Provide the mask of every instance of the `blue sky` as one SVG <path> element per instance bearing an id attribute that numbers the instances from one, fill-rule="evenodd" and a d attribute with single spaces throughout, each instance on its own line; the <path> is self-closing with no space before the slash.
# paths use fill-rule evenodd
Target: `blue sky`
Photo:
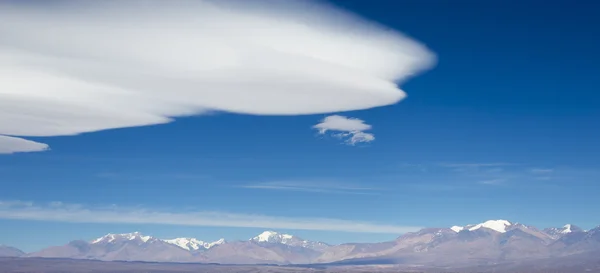
<path id="1" fill-rule="evenodd" d="M 438 57 L 435 67 L 403 83 L 407 98 L 396 104 L 364 110 L 305 115 L 263 116 L 219 112 L 182 118 L 167 124 L 100 131 L 71 136 L 31 137 L 26 139 L 47 143 L 52 149 L 44 152 L 0 154 L 0 200 L 7 202 L 33 202 L 35 209 L 50 213 L 56 212 L 50 202 L 63 202 L 58 207 L 84 208 L 96 213 L 113 206 L 112 213 L 129 213 L 133 210 L 164 211 L 182 216 L 198 217 L 194 212 L 205 211 L 235 214 L 239 217 L 269 217 L 265 222 L 290 222 L 287 226 L 253 227 L 238 223 L 227 226 L 139 224 L 124 223 L 116 218 L 113 223 L 74 223 L 70 220 L 7 219 L 6 212 L 0 222 L 0 244 L 12 245 L 29 251 L 75 239 L 91 239 L 107 233 L 139 231 L 159 237 L 190 236 L 205 240 L 228 239 L 246 239 L 266 229 L 275 229 L 330 243 L 389 240 L 399 236 L 401 228 L 462 225 L 493 219 L 505 219 L 542 227 L 557 226 L 572 223 L 588 229 L 600 224 L 598 195 L 600 191 L 599 144 L 600 97 L 598 90 L 600 31 L 592 6 L 528 1 L 382 1 L 341 1 L 336 4 L 361 16 L 402 32 L 427 46 Z M 374 141 L 350 146 L 330 133 L 321 134 L 312 127 L 331 114 L 357 118 L 372 126 L 367 132 L 376 136 Z M 329 219 L 372 224 L 378 232 L 359 230 L 341 232 Z M 327 228 L 296 229 L 293 225 L 314 219 Z M 28 204 L 11 205 L 28 208 Z"/>

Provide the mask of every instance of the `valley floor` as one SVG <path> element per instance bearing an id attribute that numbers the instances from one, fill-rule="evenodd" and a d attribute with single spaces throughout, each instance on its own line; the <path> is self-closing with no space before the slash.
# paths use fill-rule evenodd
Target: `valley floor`
<path id="1" fill-rule="evenodd" d="M 458 273 L 462 272 L 469 273 L 481 272 L 508 273 L 518 272 L 539 273 L 600 273 L 600 268 L 599 264 L 589 265 L 582 264 L 572 265 L 557 264 L 549 266 L 540 266 L 534 263 L 508 266 L 504 267 L 484 267 L 455 269 L 429 268 L 411 268 L 387 265 L 351 266 L 319 267 L 302 267 L 259 265 L 228 265 L 206 264 L 178 263 L 121 262 L 111 262 L 88 260 L 33 258 L 0 258 L 0 272 L 5 273 L 99 273 L 181 273 L 268 273 L 373 273 L 409 272 L 413 273 L 417 272 L 438 273 Z"/>

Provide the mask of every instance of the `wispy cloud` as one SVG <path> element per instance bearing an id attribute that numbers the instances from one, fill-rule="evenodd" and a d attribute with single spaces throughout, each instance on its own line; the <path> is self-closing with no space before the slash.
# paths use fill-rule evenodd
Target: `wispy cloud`
<path id="1" fill-rule="evenodd" d="M 505 182 L 506 180 L 507 179 L 497 178 L 496 179 L 492 179 L 479 181 L 480 184 L 489 185 L 499 185 Z"/>
<path id="2" fill-rule="evenodd" d="M 460 184 L 449 184 L 439 183 L 435 182 L 437 183 L 423 183 L 409 184 L 403 185 L 404 187 L 413 189 L 421 191 L 434 192 L 446 192 L 460 190 L 467 190 L 472 189 L 472 186 L 468 185 Z"/>
<path id="3" fill-rule="evenodd" d="M 416 170 L 420 172 L 424 173 L 428 172 L 428 166 L 424 164 L 417 164 L 405 163 L 401 163 L 400 162 L 399 167 L 405 170 Z"/>
<path id="4" fill-rule="evenodd" d="M 375 140 L 374 134 L 363 132 L 371 129 L 372 125 L 366 124 L 363 120 L 337 115 L 326 116 L 320 123 L 313 126 L 313 128 L 318 130 L 320 134 L 325 134 L 330 131 L 333 131 L 332 136 L 343 139 L 345 144 L 351 145 L 355 145 L 358 143 L 364 143 L 371 142 Z"/>
<path id="5" fill-rule="evenodd" d="M 500 162 L 498 163 L 440 163 L 439 165 L 443 167 L 458 168 L 465 168 L 463 167 L 472 168 L 491 167 L 495 167 L 504 166 L 515 165 L 510 163 L 504 163 Z"/>
<path id="6" fill-rule="evenodd" d="M 397 234 L 419 230 L 421 227 L 382 224 L 349 220 L 325 218 L 299 218 L 272 216 L 253 214 L 242 214 L 208 211 L 191 211 L 187 212 L 158 210 L 139 208 L 128 208 L 115 206 L 101 207 L 88 207 L 77 204 L 68 204 L 57 202 L 42 205 L 29 202 L 13 201 L 0 201 L 0 219 L 12 219 L 80 223 L 112 223 L 135 224 L 160 224 L 169 225 L 192 226 L 237 227 L 283 229 L 313 230 Z"/>
<path id="7" fill-rule="evenodd" d="M 271 190 L 294 191 L 306 192 L 323 193 L 346 194 L 365 194 L 370 195 L 375 194 L 379 194 L 379 189 L 375 188 L 363 187 L 352 185 L 324 181 L 317 183 L 313 181 L 305 182 L 275 181 L 277 182 L 268 182 L 239 186 L 243 188 Z"/>
<path id="8" fill-rule="evenodd" d="M 14 1 L 0 1 L 0 18 L 9 23 L 0 25 L 0 71 L 3 76 L 0 85 L 0 153 L 7 153 L 46 150 L 48 145 L 23 141 L 19 143 L 7 136 L 55 136 L 74 135 L 108 129 L 153 125 L 171 122 L 175 117 L 208 114 L 218 111 L 260 115 L 293 115 L 326 113 L 364 109 L 393 104 L 406 97 L 397 84 L 435 64 L 435 57 L 425 46 L 395 31 L 380 26 L 339 9 L 312 1 L 152 1 L 61 1 L 50 8 L 45 5 L 23 5 Z M 348 136 L 350 143 L 373 141 L 373 135 L 359 131 Z"/>
<path id="9" fill-rule="evenodd" d="M 440 189 L 453 190 L 457 189 L 464 190 L 468 187 L 475 188 L 477 184 L 481 190 L 485 186 L 496 186 L 509 187 L 518 185 L 521 187 L 528 186 L 532 187 L 539 186 L 542 182 L 545 186 L 549 185 L 548 181 L 552 181 L 563 185 L 567 183 L 587 183 L 584 181 L 597 180 L 600 174 L 596 169 L 590 169 L 559 166 L 551 166 L 541 167 L 537 164 L 502 162 L 489 162 L 453 163 L 448 162 L 444 163 L 414 164 L 402 163 L 398 171 L 405 175 L 413 175 L 409 178 L 414 182 L 418 182 L 421 177 L 409 172 L 410 170 L 420 168 L 426 168 L 428 177 L 442 176 L 449 181 L 447 186 L 441 186 L 439 182 L 431 184 L 431 179 L 425 178 L 423 183 L 415 183 L 420 186 L 413 188 L 434 191 Z M 488 187 L 489 190 L 495 187 Z"/>
<path id="10" fill-rule="evenodd" d="M 531 173 L 536 174 L 549 174 L 554 172 L 554 169 L 544 168 L 534 168 L 530 170 Z"/>
<path id="11" fill-rule="evenodd" d="M 94 175 L 99 178 L 106 179 L 116 180 L 137 181 L 164 180 L 175 181 L 200 181 L 212 179 L 212 176 L 205 174 L 190 173 L 172 172 L 159 172 L 148 171 L 141 173 L 119 172 L 101 172 Z"/>

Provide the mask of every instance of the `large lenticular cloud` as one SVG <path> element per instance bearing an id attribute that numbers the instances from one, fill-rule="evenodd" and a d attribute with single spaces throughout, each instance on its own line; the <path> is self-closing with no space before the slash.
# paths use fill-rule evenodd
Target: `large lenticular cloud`
<path id="1" fill-rule="evenodd" d="M 364 109 L 397 103 L 406 94 L 396 86 L 398 82 L 431 66 L 435 58 L 424 46 L 398 33 L 370 23 L 330 7 L 307 2 L 275 1 L 175 1 L 58 1 L 21 3 L 17 2 L 0 2 L 0 146 L 0 153 L 46 150 L 46 145 L 30 141 L 16 141 L 14 136 L 53 136 L 70 135 L 106 129 L 148 125 L 170 122 L 172 117 L 201 114 L 209 110 L 215 110 L 258 115 L 300 115 Z"/>

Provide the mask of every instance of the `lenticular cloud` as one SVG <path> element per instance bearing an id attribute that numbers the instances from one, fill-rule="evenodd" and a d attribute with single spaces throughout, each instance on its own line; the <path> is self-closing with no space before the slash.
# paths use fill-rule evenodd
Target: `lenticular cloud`
<path id="1" fill-rule="evenodd" d="M 256 115 L 300 115 L 364 109 L 396 103 L 406 95 L 396 86 L 400 81 L 431 66 L 435 58 L 424 46 L 396 32 L 368 22 L 331 7 L 303 1 L 61 1 L 20 3 L 16 2 L 0 2 L 0 153 L 45 150 L 47 145 L 25 140 L 17 142 L 14 137 L 71 135 L 107 129 L 167 123 L 174 117 L 199 114 L 213 110 Z"/>

